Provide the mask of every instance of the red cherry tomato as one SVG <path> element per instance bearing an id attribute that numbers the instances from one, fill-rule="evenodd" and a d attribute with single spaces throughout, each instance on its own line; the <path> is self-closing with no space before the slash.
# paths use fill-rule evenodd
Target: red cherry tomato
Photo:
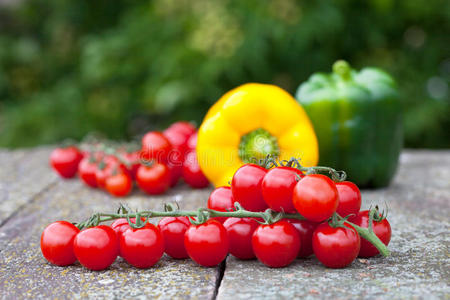
<path id="1" fill-rule="evenodd" d="M 195 133 L 196 131 L 195 127 L 191 124 L 187 122 L 178 122 L 173 124 L 165 130 L 164 130 L 163 134 L 170 142 L 174 148 L 180 150 L 183 155 L 187 150 L 187 143 L 191 135 Z"/>
<path id="2" fill-rule="evenodd" d="M 185 159 L 186 154 L 189 150 L 188 146 L 188 142 L 193 133 L 195 133 L 196 129 L 191 123 L 182 121 L 173 124 L 163 132 L 164 136 L 169 140 L 173 147 L 173 149 L 170 153 L 168 159 L 168 166 L 171 172 L 171 186 L 175 186 L 179 180 L 182 176 L 183 170 L 183 163 Z"/>
<path id="3" fill-rule="evenodd" d="M 176 186 L 182 176 L 183 170 L 183 161 L 178 158 L 170 158 L 171 156 L 169 155 L 169 160 L 166 166 L 168 167 L 170 176 L 170 187 L 172 187 Z"/>
<path id="4" fill-rule="evenodd" d="M 47 226 L 42 233 L 40 245 L 43 256 L 51 263 L 60 266 L 64 266 L 72 264 L 76 261 L 76 258 L 73 249 L 73 244 L 75 237 L 80 231 L 76 226 L 66 221 L 57 221 Z"/>
<path id="5" fill-rule="evenodd" d="M 88 156 L 82 159 L 78 167 L 78 172 L 81 179 L 85 184 L 93 188 L 97 188 L 97 181 L 96 177 L 97 165 L 95 161 Z"/>
<path id="6" fill-rule="evenodd" d="M 155 195 L 164 193 L 169 188 L 170 182 L 170 176 L 169 169 L 164 165 L 159 163 L 155 163 L 150 166 L 141 165 L 138 170 L 136 180 L 139 187 L 148 194 Z"/>
<path id="7" fill-rule="evenodd" d="M 304 175 L 301 171 L 297 169 L 289 167 L 277 167 L 268 171 L 262 182 L 262 194 L 265 201 L 270 208 L 276 211 L 283 211 L 289 213 L 295 213 L 296 211 L 293 202 L 293 190 L 299 179 L 298 177 Z"/>
<path id="8" fill-rule="evenodd" d="M 109 163 L 105 164 L 104 162 L 101 162 L 97 167 L 96 173 L 95 173 L 97 185 L 100 188 L 105 189 L 106 187 L 106 179 L 111 176 L 115 170 L 115 165 L 114 167 L 113 163 Z"/>
<path id="9" fill-rule="evenodd" d="M 257 165 L 253 164 L 245 164 L 237 170 L 232 179 L 231 187 L 233 196 L 235 201 L 239 202 L 245 210 L 254 211 L 263 211 L 268 208 L 266 203 L 263 198 L 262 191 L 262 187 L 261 189 L 263 179 L 267 172 L 267 170 Z"/>
<path id="10" fill-rule="evenodd" d="M 187 142 L 190 136 L 187 136 L 182 133 L 178 131 L 170 130 L 170 127 L 164 131 L 163 134 L 167 139 L 175 150 L 179 151 L 179 152 L 182 156 L 187 150 Z"/>
<path id="11" fill-rule="evenodd" d="M 73 146 L 65 148 L 57 148 L 53 150 L 50 156 L 50 163 L 52 167 L 61 177 L 66 178 L 70 178 L 74 177 L 78 169 L 78 165 L 82 159 L 83 156 L 79 149 Z"/>
<path id="12" fill-rule="evenodd" d="M 192 123 L 185 121 L 179 121 L 175 123 L 174 123 L 169 127 L 165 130 L 165 132 L 169 131 L 170 132 L 177 132 L 182 134 L 185 136 L 189 137 L 196 132 L 196 128 L 195 127 Z"/>
<path id="13" fill-rule="evenodd" d="M 234 200 L 232 194 L 231 188 L 226 186 L 222 186 L 224 187 L 219 187 L 212 191 L 210 195 L 207 203 L 207 207 L 214 210 L 226 212 L 226 211 L 230 211 L 234 209 Z M 215 217 L 216 220 L 222 223 L 228 218 L 225 217 Z"/>
<path id="14" fill-rule="evenodd" d="M 359 189 L 354 183 L 347 181 L 342 182 L 336 182 L 335 184 L 338 192 L 339 202 L 336 212 L 341 216 L 345 217 L 346 216 L 352 214 L 357 215 L 361 207 L 361 194 Z"/>
<path id="15" fill-rule="evenodd" d="M 131 228 L 126 218 L 120 218 L 118 219 L 117 219 L 112 223 L 110 227 L 115 231 L 118 238 L 119 243 L 120 242 L 120 238 L 123 233 L 128 229 Z M 135 223 L 136 219 L 134 218 L 130 218 L 130 222 Z M 145 218 L 143 217 L 141 217 L 142 222 L 145 222 Z M 119 249 L 119 255 L 122 256 L 120 252 L 120 246 Z"/>
<path id="16" fill-rule="evenodd" d="M 229 252 L 234 256 L 240 259 L 244 260 L 251 259 L 255 258 L 252 245 L 252 238 L 254 231 L 258 228 L 259 224 L 254 219 L 250 218 L 235 218 L 231 217 L 226 220 L 223 225 L 227 231 L 229 239 Z"/>
<path id="17" fill-rule="evenodd" d="M 172 149 L 172 146 L 167 138 L 161 133 L 156 131 L 152 131 L 147 133 L 142 139 L 142 143 L 141 158 L 147 161 L 151 161 L 152 160 L 161 163 L 166 163 L 169 153 Z"/>
<path id="18" fill-rule="evenodd" d="M 128 225 L 128 220 L 125 218 L 121 218 L 117 219 L 112 223 L 110 227 L 115 231 L 118 237 L 119 239 L 121 235 L 121 234 L 127 230 L 127 229 L 131 228 L 129 224 Z M 131 223 L 135 223 L 136 218 L 130 218 Z M 141 219 L 144 223 L 145 222 L 145 218 L 143 217 L 141 217 Z"/>
<path id="19" fill-rule="evenodd" d="M 301 246 L 300 243 L 300 239 L 297 231 L 293 225 L 286 221 L 282 220 L 273 224 L 267 225 L 260 225 L 254 232 L 252 238 L 252 244 L 254 252 L 259 261 L 268 266 L 275 268 L 284 267 L 290 264 L 297 256 Z"/>
<path id="20" fill-rule="evenodd" d="M 111 176 L 106 179 L 106 189 L 112 196 L 119 197 L 123 197 L 127 195 L 131 192 L 133 185 L 130 175 L 123 173 L 119 173 Z"/>
<path id="21" fill-rule="evenodd" d="M 193 133 L 190 137 L 187 142 L 187 146 L 188 150 L 190 150 L 191 151 L 196 149 L 197 143 L 197 139 L 198 133 L 196 132 L 194 133 Z"/>
<path id="22" fill-rule="evenodd" d="M 288 221 L 295 227 L 299 235 L 301 247 L 297 257 L 305 258 L 313 254 L 312 243 L 312 237 L 314 232 L 318 225 L 317 223 L 312 222 L 305 220 L 288 219 Z"/>
<path id="23" fill-rule="evenodd" d="M 344 227 L 338 227 L 334 228 L 326 222 L 319 225 L 314 232 L 312 242 L 314 254 L 321 263 L 327 267 L 332 268 L 343 268 L 351 264 L 356 258 L 360 249 L 360 239 L 359 235 L 354 228 L 349 225 Z"/>
<path id="24" fill-rule="evenodd" d="M 209 182 L 201 170 L 197 160 L 197 156 L 195 152 L 189 152 L 186 156 L 183 166 L 183 178 L 185 182 L 189 185 L 194 188 L 205 188 L 209 186 Z"/>
<path id="25" fill-rule="evenodd" d="M 76 235 L 74 242 L 74 252 L 76 257 L 83 266 L 91 270 L 102 270 L 108 268 L 115 260 L 119 252 L 119 242 L 116 234 L 114 230 L 108 226 L 102 225 L 89 228 L 83 230 Z"/>
<path id="26" fill-rule="evenodd" d="M 123 163 L 121 161 L 117 156 L 113 155 L 103 155 L 100 159 L 100 163 L 98 167 L 100 169 L 104 169 L 105 173 L 100 175 L 100 187 L 105 188 L 106 186 L 106 179 L 110 176 L 115 172 L 119 172 L 124 173 L 130 176 L 131 178 L 132 174 L 132 171 Z M 122 156 L 121 159 L 126 161 Z"/>
<path id="27" fill-rule="evenodd" d="M 159 220 L 158 227 L 164 239 L 165 249 L 166 253 L 173 258 L 178 259 L 183 259 L 189 257 L 185 248 L 184 243 L 184 236 L 186 231 L 190 226 L 191 224 L 187 217 L 166 217 Z"/>
<path id="28" fill-rule="evenodd" d="M 124 152 L 122 155 L 122 159 L 126 162 L 128 166 L 126 167 L 133 180 L 137 179 L 136 178 L 137 171 L 140 165 L 140 156 L 141 152 L 139 151 L 135 151 L 133 152 Z"/>
<path id="29" fill-rule="evenodd" d="M 210 220 L 200 225 L 191 225 L 186 232 L 184 240 L 185 247 L 190 258 L 200 265 L 208 267 L 216 266 L 224 260 L 228 253 L 229 241 L 227 232 L 221 223 L 215 220 Z"/>
<path id="30" fill-rule="evenodd" d="M 391 237 L 391 227 L 388 221 L 385 218 L 380 221 L 372 221 L 372 228 L 375 234 L 385 245 L 389 244 Z M 367 258 L 372 257 L 380 253 L 370 242 L 365 239 L 361 237 L 361 247 L 358 256 Z M 368 228 L 369 222 L 369 210 L 358 212 L 357 216 L 349 218 L 349 221 L 359 226 L 364 228 Z"/>
<path id="31" fill-rule="evenodd" d="M 296 209 L 300 214 L 310 221 L 319 222 L 328 219 L 335 212 L 339 202 L 338 193 L 337 189 L 333 181 L 325 175 L 317 174 L 312 174 L 304 177 L 298 182 L 294 188 L 293 198 L 293 202 Z"/>
<path id="32" fill-rule="evenodd" d="M 123 233 L 120 238 L 120 252 L 123 258 L 131 265 L 138 268 L 149 268 L 158 262 L 164 253 L 164 240 L 158 228 L 152 224 L 148 223 L 143 227 L 138 229 L 130 228 Z"/>

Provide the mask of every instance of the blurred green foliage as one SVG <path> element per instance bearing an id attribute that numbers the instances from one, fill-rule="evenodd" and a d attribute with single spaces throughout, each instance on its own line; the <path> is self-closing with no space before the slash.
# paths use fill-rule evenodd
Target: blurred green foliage
<path id="1" fill-rule="evenodd" d="M 93 129 L 115 139 L 128 139 L 149 129 L 161 128 L 178 119 L 194 120 L 200 123 L 209 106 L 228 90 L 246 82 L 274 83 L 294 93 L 298 85 L 316 71 L 329 71 L 334 60 L 344 58 L 357 68 L 370 65 L 384 68 L 396 78 L 400 87 L 405 110 L 404 118 L 406 147 L 450 147 L 450 111 L 448 86 L 450 75 L 450 2 L 443 0 L 401 0 L 338 1 L 252 0 L 248 1 L 178 0 L 133 1 L 83 0 L 23 0 L 0 4 L 0 146 L 19 147 L 55 142 L 68 138 L 80 139 Z"/>

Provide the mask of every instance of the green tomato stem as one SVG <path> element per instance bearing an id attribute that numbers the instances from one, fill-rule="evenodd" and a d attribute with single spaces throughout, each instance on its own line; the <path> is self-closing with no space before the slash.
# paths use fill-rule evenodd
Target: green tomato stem
<path id="1" fill-rule="evenodd" d="M 346 221 L 344 222 L 348 224 L 355 228 L 356 232 L 357 231 L 361 238 L 363 238 L 370 242 L 373 246 L 375 246 L 384 257 L 386 257 L 390 255 L 390 251 L 389 250 L 383 242 L 375 235 L 373 231 L 371 232 L 368 228 L 364 228 L 350 222 Z"/>

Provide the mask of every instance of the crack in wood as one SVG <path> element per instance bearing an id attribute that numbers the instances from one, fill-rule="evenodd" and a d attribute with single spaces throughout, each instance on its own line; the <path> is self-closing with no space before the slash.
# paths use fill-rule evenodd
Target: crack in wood
<path id="1" fill-rule="evenodd" d="M 0 229 L 10 220 L 16 216 L 20 211 L 28 205 L 32 204 L 37 198 L 43 194 L 48 191 L 57 184 L 58 180 L 56 178 L 54 181 L 49 183 L 46 185 L 40 190 L 30 197 L 29 200 L 24 203 L 15 209 L 10 215 L 0 222 Z"/>
<path id="2" fill-rule="evenodd" d="M 215 285 L 215 289 L 213 294 L 212 299 L 213 300 L 217 299 L 218 293 L 223 279 L 226 267 L 226 264 L 227 258 L 225 258 L 224 261 L 222 261 L 218 267 L 217 271 L 217 275 Z"/>

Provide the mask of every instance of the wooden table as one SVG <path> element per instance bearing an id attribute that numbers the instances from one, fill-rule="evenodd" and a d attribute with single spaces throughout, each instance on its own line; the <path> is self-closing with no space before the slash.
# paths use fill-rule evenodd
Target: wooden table
<path id="1" fill-rule="evenodd" d="M 191 190 L 182 184 L 163 196 L 150 197 L 137 191 L 130 197 L 119 200 L 113 199 L 101 191 L 87 188 L 78 180 L 61 180 L 48 168 L 48 157 L 51 149 L 45 146 L 37 149 L 12 151 L 0 150 L 0 290 L 2 299 L 41 298 L 162 298 L 235 299 L 258 298 L 276 299 L 297 297 L 316 298 L 410 298 L 416 296 L 420 298 L 450 298 L 449 216 L 450 212 L 450 151 L 406 151 L 402 154 L 400 169 L 393 183 L 389 188 L 363 192 L 363 206 L 388 203 L 390 210 L 389 220 L 394 231 L 390 246 L 392 257 L 355 261 L 350 268 L 339 270 L 326 269 L 314 258 L 295 261 L 291 266 L 281 269 L 270 269 L 255 261 L 241 261 L 229 256 L 226 261 L 216 268 L 203 268 L 188 260 L 174 260 L 165 256 L 155 267 L 145 270 L 135 269 L 119 259 L 107 270 L 97 272 L 86 270 L 78 264 L 68 267 L 59 267 L 51 265 L 42 257 L 39 246 L 40 234 L 46 225 L 56 220 L 80 221 L 97 211 L 114 211 L 121 200 L 134 208 L 162 209 L 163 203 L 177 200 L 184 209 L 194 209 L 205 204 L 211 189 Z"/>

